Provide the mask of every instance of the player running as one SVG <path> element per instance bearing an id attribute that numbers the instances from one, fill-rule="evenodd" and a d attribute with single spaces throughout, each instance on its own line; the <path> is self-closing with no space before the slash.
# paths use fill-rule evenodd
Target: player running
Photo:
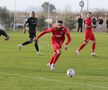
<path id="1" fill-rule="evenodd" d="M 42 36 L 47 33 L 52 33 L 51 43 L 54 50 L 54 54 L 47 65 L 48 65 L 48 66 L 51 70 L 55 69 L 55 65 L 61 53 L 61 49 L 62 45 L 65 40 L 65 35 L 66 35 L 68 39 L 66 43 L 65 44 L 65 50 L 67 50 L 68 46 L 68 45 L 71 41 L 71 37 L 70 34 L 68 30 L 64 25 L 63 27 L 63 21 L 59 20 L 57 21 L 57 25 L 52 27 L 53 28 L 49 28 L 40 33 L 35 39 L 34 37 L 34 41 L 36 41 Z"/>
<path id="2" fill-rule="evenodd" d="M 92 42 L 92 50 L 91 54 L 92 56 L 96 56 L 95 51 L 96 44 L 96 40 L 94 35 L 92 31 L 92 21 L 91 16 L 92 18 L 92 14 L 93 13 L 89 12 L 87 14 L 87 19 L 85 21 L 85 28 L 86 28 L 85 32 L 85 36 L 84 41 L 78 50 L 76 50 L 76 54 L 79 55 L 80 51 L 89 43 L 87 42 L 91 40 Z"/>
<path id="3" fill-rule="evenodd" d="M 36 37 L 36 28 L 38 25 L 37 18 L 35 17 L 35 13 L 36 12 L 32 11 L 32 16 L 25 22 L 24 29 L 24 33 L 26 33 L 26 29 L 25 28 L 28 23 L 29 31 L 29 36 L 30 40 L 18 45 L 19 49 L 19 51 L 21 47 L 32 43 L 33 42 L 33 38 Z M 39 43 L 35 42 L 35 48 L 37 52 L 37 54 L 40 54 L 38 44 Z"/>
<path id="4" fill-rule="evenodd" d="M 4 30 L 0 29 L 0 36 L 3 35 L 4 36 L 6 41 L 9 40 L 9 36 Z"/>

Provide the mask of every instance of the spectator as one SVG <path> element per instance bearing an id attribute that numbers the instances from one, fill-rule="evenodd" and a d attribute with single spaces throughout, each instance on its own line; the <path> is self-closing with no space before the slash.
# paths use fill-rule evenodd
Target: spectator
<path id="1" fill-rule="evenodd" d="M 94 30 L 96 28 L 97 20 L 93 15 L 92 21 L 93 25 Z"/>
<path id="2" fill-rule="evenodd" d="M 78 31 L 82 32 L 83 26 L 83 18 L 80 16 L 82 15 L 80 15 L 77 21 L 78 23 L 78 28 L 77 32 L 80 32 Z"/>
<path id="3" fill-rule="evenodd" d="M 101 16 L 98 21 L 99 26 L 98 27 L 99 32 L 102 32 L 103 30 L 103 24 L 104 22 Z"/>
<path id="4" fill-rule="evenodd" d="M 108 18 L 106 21 L 107 32 L 108 34 Z"/>

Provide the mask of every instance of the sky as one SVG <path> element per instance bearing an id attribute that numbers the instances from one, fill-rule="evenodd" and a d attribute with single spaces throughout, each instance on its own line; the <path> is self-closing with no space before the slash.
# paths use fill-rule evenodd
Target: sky
<path id="1" fill-rule="evenodd" d="M 72 10 L 73 11 L 80 11 L 80 9 L 79 2 L 82 0 L 16 0 L 16 9 L 15 6 L 15 0 L 0 0 L 0 6 L 3 7 L 7 7 L 7 9 L 12 10 L 13 12 L 14 8 L 18 11 L 24 11 L 29 10 L 27 9 L 32 7 L 36 8 L 40 8 L 43 3 L 47 1 L 47 2 L 50 1 L 50 3 L 54 4 L 57 10 L 59 11 L 60 10 L 64 10 L 66 7 Z M 88 0 L 89 2 L 89 10 L 98 9 L 96 8 L 100 9 L 104 9 L 108 10 L 108 0 Z M 85 4 L 84 8 L 86 11 L 87 7 L 87 0 L 83 0 Z"/>

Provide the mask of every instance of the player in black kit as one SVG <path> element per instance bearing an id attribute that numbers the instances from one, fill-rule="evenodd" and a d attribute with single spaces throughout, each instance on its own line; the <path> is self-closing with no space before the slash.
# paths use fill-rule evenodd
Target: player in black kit
<path id="1" fill-rule="evenodd" d="M 18 45 L 19 49 L 20 50 L 22 46 L 28 45 L 29 44 L 33 42 L 34 37 L 36 37 L 36 28 L 38 25 L 38 20 L 35 16 L 35 12 L 33 11 L 32 10 L 32 14 L 30 18 L 27 18 L 29 19 L 25 22 L 24 27 L 24 33 L 26 33 L 26 29 L 25 28 L 28 23 L 29 30 L 29 32 L 28 30 L 30 40 L 27 41 L 23 43 Z M 35 48 L 37 52 L 37 54 L 40 54 L 38 44 L 39 43 L 35 42 Z"/>
<path id="2" fill-rule="evenodd" d="M 9 40 L 9 36 L 8 35 L 4 30 L 0 29 L 0 37 L 1 35 L 5 37 L 5 40 Z"/>

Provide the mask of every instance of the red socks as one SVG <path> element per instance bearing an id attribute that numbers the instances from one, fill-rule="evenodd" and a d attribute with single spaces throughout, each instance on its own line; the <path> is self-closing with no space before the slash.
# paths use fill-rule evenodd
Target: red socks
<path id="1" fill-rule="evenodd" d="M 80 51 L 87 45 L 84 43 L 80 46 L 79 51 Z"/>
<path id="2" fill-rule="evenodd" d="M 57 61 L 60 55 L 60 54 L 55 53 L 52 57 L 50 61 L 50 64 L 55 64 Z"/>
<path id="3" fill-rule="evenodd" d="M 92 46 L 92 52 L 95 52 L 96 43 L 93 43 Z"/>

